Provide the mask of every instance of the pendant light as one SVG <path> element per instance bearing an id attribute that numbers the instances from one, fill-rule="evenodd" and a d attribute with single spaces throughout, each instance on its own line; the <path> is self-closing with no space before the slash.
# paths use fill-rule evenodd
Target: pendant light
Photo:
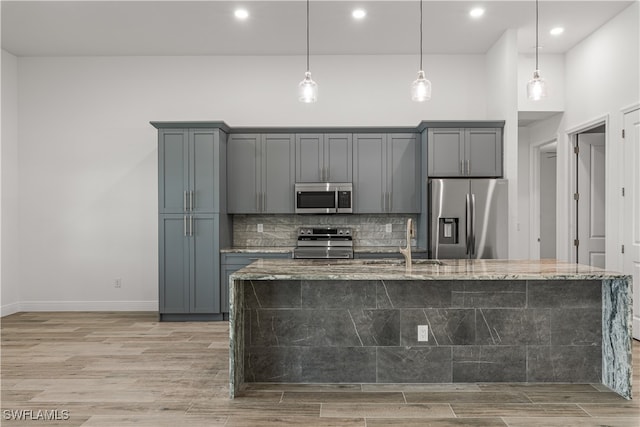
<path id="1" fill-rule="evenodd" d="M 423 69 L 423 1 L 420 0 L 420 69 L 418 72 L 418 78 L 412 83 L 411 92 L 412 101 L 420 102 L 426 101 L 431 98 L 431 82 L 426 79 Z"/>
<path id="2" fill-rule="evenodd" d="M 298 88 L 298 94 L 300 102 L 308 103 L 312 103 L 317 101 L 318 88 L 318 84 L 311 79 L 311 74 L 309 66 L 309 0 L 307 0 L 307 6 L 306 25 L 307 35 L 306 33 L 307 41 L 307 51 L 306 55 L 307 65 L 307 70 L 305 73 L 305 78 L 299 83 Z"/>
<path id="3" fill-rule="evenodd" d="M 540 77 L 540 73 L 538 64 L 539 46 L 538 35 L 539 27 L 539 23 L 538 0 L 536 0 L 536 35 L 535 58 L 536 64 L 535 69 L 532 80 L 529 81 L 527 85 L 527 95 L 530 100 L 537 101 L 547 97 L 547 91 L 546 84 L 545 80 Z"/>

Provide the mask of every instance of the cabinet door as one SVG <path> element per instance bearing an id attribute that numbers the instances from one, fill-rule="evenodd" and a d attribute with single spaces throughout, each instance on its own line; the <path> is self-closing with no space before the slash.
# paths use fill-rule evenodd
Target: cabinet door
<path id="1" fill-rule="evenodd" d="M 190 216 L 192 223 L 189 224 L 190 256 L 190 313 L 220 313 L 220 281 L 218 233 L 219 219 L 217 214 L 200 214 Z"/>
<path id="2" fill-rule="evenodd" d="M 296 134 L 296 182 L 320 182 L 324 181 L 323 150 L 324 143 L 322 134 Z"/>
<path id="3" fill-rule="evenodd" d="M 326 134 L 324 138 L 324 167 L 325 175 L 324 180 L 331 182 L 352 182 L 353 175 L 352 174 L 352 156 L 353 150 L 351 134 Z"/>
<path id="4" fill-rule="evenodd" d="M 189 199 L 189 208 L 194 212 L 205 212 L 210 213 L 220 211 L 219 191 L 215 191 L 220 187 L 218 172 L 215 167 L 218 166 L 219 140 L 218 131 L 209 129 L 195 129 L 189 131 L 190 183 L 189 189 L 192 192 Z"/>
<path id="5" fill-rule="evenodd" d="M 464 130 L 456 128 L 435 128 L 428 131 L 428 176 L 433 177 L 453 177 L 464 176 Z"/>
<path id="6" fill-rule="evenodd" d="M 354 178 L 353 182 L 354 192 L 354 213 L 384 213 L 387 201 L 386 181 L 387 183 L 386 170 L 386 135 L 380 134 L 356 134 L 354 137 L 354 166 L 353 170 Z"/>
<path id="7" fill-rule="evenodd" d="M 228 213 L 234 214 L 245 213 L 257 213 L 260 193 L 260 176 L 261 172 L 260 155 L 261 136 L 258 134 L 233 134 L 229 136 L 227 150 L 227 182 L 228 186 L 227 197 L 227 207 Z"/>
<path id="8" fill-rule="evenodd" d="M 420 163 L 420 148 L 416 134 L 388 134 L 387 164 L 388 190 L 390 193 L 387 211 L 394 213 L 420 213 L 420 178 L 421 174 Z"/>
<path id="9" fill-rule="evenodd" d="M 159 313 L 187 313 L 189 309 L 189 241 L 185 231 L 188 223 L 188 218 L 183 214 L 160 215 L 159 221 Z"/>
<path id="10" fill-rule="evenodd" d="M 295 140 L 293 134 L 263 134 L 262 153 L 262 181 L 261 212 L 266 213 L 294 214 L 294 208 L 295 158 Z"/>
<path id="11" fill-rule="evenodd" d="M 469 176 L 478 177 L 502 177 L 502 134 L 501 129 L 495 128 L 473 128 L 465 130 L 465 145 L 466 171 Z"/>
<path id="12" fill-rule="evenodd" d="M 159 192 L 159 213 L 182 213 L 185 208 L 185 193 L 188 189 L 189 184 L 188 161 L 188 132 L 184 129 L 161 129 L 159 133 L 158 156 L 158 166 L 159 180 L 158 184 Z"/>

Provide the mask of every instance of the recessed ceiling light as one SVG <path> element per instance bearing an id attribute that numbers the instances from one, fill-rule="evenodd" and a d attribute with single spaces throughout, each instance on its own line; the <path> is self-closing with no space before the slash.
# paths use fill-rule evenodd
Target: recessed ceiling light
<path id="1" fill-rule="evenodd" d="M 243 20 L 248 18 L 249 14 L 247 10 L 245 9 L 236 9 L 234 13 L 235 17 L 238 19 Z"/>
<path id="2" fill-rule="evenodd" d="M 469 13 L 471 17 L 476 18 L 478 18 L 484 15 L 485 11 L 483 8 L 478 7 L 473 9 L 469 12 Z"/>
<path id="3" fill-rule="evenodd" d="M 561 34 L 564 32 L 564 28 L 560 27 L 557 27 L 550 30 L 550 34 L 556 36 Z"/>
<path id="4" fill-rule="evenodd" d="M 362 9 L 354 9 L 352 13 L 352 17 L 356 19 L 363 19 L 366 15 L 366 11 Z"/>

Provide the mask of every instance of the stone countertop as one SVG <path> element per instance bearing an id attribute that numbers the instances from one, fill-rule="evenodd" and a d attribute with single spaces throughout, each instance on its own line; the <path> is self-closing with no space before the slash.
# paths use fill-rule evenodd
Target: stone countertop
<path id="1" fill-rule="evenodd" d="M 284 246 L 280 247 L 270 246 L 255 246 L 251 247 L 233 247 L 225 248 L 220 250 L 221 253 L 245 253 L 249 254 L 258 253 L 292 253 L 294 249 L 294 246 Z M 399 248 L 396 246 L 360 246 L 358 247 L 354 247 L 354 253 L 373 254 L 399 254 Z M 425 253 L 428 251 L 423 248 L 412 248 L 412 253 Z"/>
<path id="2" fill-rule="evenodd" d="M 232 274 L 231 280 L 576 280 L 595 280 L 629 278 L 626 275 L 589 266 L 552 260 L 418 260 L 408 271 L 403 260 L 382 259 L 378 260 L 259 260 Z"/>
<path id="3" fill-rule="evenodd" d="M 283 254 L 287 253 L 291 254 L 294 248 L 294 247 L 283 246 L 281 247 L 265 247 L 235 247 L 225 248 L 220 250 L 221 253 L 244 253 L 248 254 L 263 253 L 283 253 Z"/>

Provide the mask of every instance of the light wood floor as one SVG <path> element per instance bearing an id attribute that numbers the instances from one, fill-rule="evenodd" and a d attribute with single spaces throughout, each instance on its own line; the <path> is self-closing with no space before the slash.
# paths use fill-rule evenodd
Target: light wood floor
<path id="1" fill-rule="evenodd" d="M 19 313 L 1 319 L 2 346 L 1 361 L 2 412 L 0 421 L 3 426 L 166 426 L 367 426 L 581 426 L 640 426 L 640 398 L 628 402 L 598 384 L 531 385 L 509 384 L 418 385 L 282 385 L 254 384 L 243 396 L 233 401 L 228 400 L 228 323 L 158 323 L 154 314 L 144 313 Z M 31 418 L 38 416 L 38 411 L 58 411 L 60 417 L 68 411 L 69 419 L 55 422 L 6 420 L 21 410 L 31 410 Z M 634 390 L 640 395 L 640 343 L 634 341 Z"/>

